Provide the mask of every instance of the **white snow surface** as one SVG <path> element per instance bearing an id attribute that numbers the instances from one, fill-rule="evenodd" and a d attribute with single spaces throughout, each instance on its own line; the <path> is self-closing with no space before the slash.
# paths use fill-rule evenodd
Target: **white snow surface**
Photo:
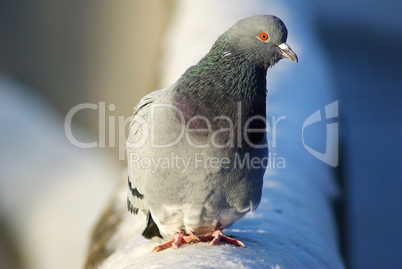
<path id="1" fill-rule="evenodd" d="M 102 268 L 344 268 L 343 261 L 339 253 L 336 227 L 330 201 L 340 195 L 334 180 L 334 169 L 312 156 L 303 146 L 302 137 L 302 127 L 305 120 L 316 111 L 337 100 L 332 87 L 332 83 L 325 56 L 318 42 L 312 27 L 312 15 L 305 4 L 300 1 L 240 1 L 184 0 L 179 2 L 165 45 L 165 56 L 162 68 L 164 86 L 171 85 L 191 65 L 195 64 L 210 48 L 217 37 L 237 21 L 245 17 L 257 14 L 275 14 L 285 22 L 289 33 L 287 42 L 299 57 L 299 64 L 284 59 L 268 72 L 268 90 L 267 103 L 271 159 L 277 161 L 266 171 L 261 204 L 255 213 L 250 214 L 224 231 L 227 235 L 231 235 L 245 243 L 246 248 L 223 244 L 211 246 L 206 243 L 184 245 L 178 249 L 169 249 L 156 253 L 151 253 L 152 248 L 166 240 L 147 240 L 140 235 L 145 226 L 145 217 L 141 214 L 136 216 L 128 214 L 124 215 L 124 220 L 108 247 L 116 251 L 104 262 Z M 326 138 L 325 120 L 305 130 L 305 143 L 321 152 L 325 152 Z M 115 203 L 118 208 L 125 206 L 125 184 Z M 274 131 L 273 120 L 282 117 Z"/>

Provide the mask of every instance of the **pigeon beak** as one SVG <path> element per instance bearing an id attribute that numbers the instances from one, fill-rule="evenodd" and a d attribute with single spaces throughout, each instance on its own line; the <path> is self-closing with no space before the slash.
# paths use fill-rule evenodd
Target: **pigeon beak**
<path id="1" fill-rule="evenodd" d="M 289 59 L 297 63 L 298 63 L 298 58 L 297 56 L 286 43 L 283 43 L 278 46 L 281 49 L 282 53 L 282 57 L 285 58 Z"/>

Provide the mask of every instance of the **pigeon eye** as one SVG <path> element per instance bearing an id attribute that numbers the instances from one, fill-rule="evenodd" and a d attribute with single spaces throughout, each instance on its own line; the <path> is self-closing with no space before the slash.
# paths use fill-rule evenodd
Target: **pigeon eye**
<path id="1" fill-rule="evenodd" d="M 269 35 L 265 32 L 261 32 L 258 37 L 259 37 L 259 39 L 263 41 L 267 41 L 269 37 Z"/>

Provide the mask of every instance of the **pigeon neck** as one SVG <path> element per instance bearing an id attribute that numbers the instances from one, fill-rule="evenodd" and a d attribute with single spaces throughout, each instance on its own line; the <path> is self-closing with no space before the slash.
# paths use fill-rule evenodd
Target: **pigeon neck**
<path id="1" fill-rule="evenodd" d="M 182 112 L 185 119 L 187 120 L 195 116 L 202 116 L 211 120 L 215 117 L 220 116 L 230 117 L 236 126 L 241 119 L 243 126 L 249 118 L 255 116 L 266 117 L 266 68 L 255 65 L 245 58 L 241 59 L 229 53 L 223 51 L 219 55 L 213 54 L 209 54 L 205 57 L 196 65 L 188 69 L 179 80 L 175 92 L 175 102 L 178 109 Z M 250 128 L 265 128 L 265 123 L 257 126 Z"/>

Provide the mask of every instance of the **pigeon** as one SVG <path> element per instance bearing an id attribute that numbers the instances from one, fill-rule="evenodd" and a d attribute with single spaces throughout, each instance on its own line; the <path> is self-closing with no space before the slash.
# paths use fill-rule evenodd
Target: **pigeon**
<path id="1" fill-rule="evenodd" d="M 156 252 L 170 247 L 177 248 L 186 243 L 208 242 L 212 245 L 224 242 L 238 246 L 245 246 L 243 242 L 225 235 L 222 230 L 242 218 L 249 212 L 255 211 L 261 201 L 263 178 L 268 158 L 268 148 L 266 134 L 266 76 L 268 68 L 274 66 L 280 59 L 289 59 L 298 63 L 298 57 L 287 44 L 287 29 L 281 19 L 272 15 L 257 15 L 240 20 L 220 36 L 206 55 L 195 65 L 188 68 L 174 84 L 164 89 L 152 92 L 141 99 L 135 108 L 131 121 L 126 147 L 128 166 L 128 188 L 127 205 L 130 212 L 136 214 L 140 211 L 146 214 L 148 223 L 142 235 L 147 238 L 155 236 L 172 239 L 154 248 Z"/>

